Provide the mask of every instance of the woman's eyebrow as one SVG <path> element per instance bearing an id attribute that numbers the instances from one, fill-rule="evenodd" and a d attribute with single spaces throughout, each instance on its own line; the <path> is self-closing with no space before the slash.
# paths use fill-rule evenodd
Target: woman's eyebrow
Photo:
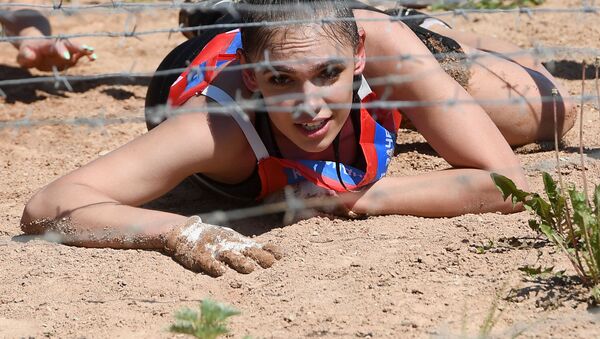
<path id="1" fill-rule="evenodd" d="M 344 64 L 343 60 L 337 59 L 330 59 L 321 63 L 314 65 L 310 68 L 311 72 L 317 72 L 325 68 L 334 67 L 345 67 L 345 62 Z"/>
<path id="2" fill-rule="evenodd" d="M 274 70 L 278 72 L 291 73 L 295 73 L 295 69 L 291 67 L 282 65 L 275 65 L 267 67 L 263 70 L 262 74 L 270 73 Z"/>
<path id="3" fill-rule="evenodd" d="M 331 67 L 341 67 L 345 66 L 344 60 L 336 59 L 330 59 L 312 66 L 308 69 L 313 73 L 318 71 L 324 68 Z M 275 71 L 286 73 L 294 73 L 297 71 L 293 67 L 282 65 L 274 65 L 263 70 L 263 74 L 269 73 Z"/>

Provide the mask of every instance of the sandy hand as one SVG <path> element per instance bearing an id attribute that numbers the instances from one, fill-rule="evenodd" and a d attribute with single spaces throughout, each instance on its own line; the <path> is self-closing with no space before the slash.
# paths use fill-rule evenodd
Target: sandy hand
<path id="1" fill-rule="evenodd" d="M 224 263 L 240 273 L 250 273 L 256 268 L 255 262 L 265 269 L 272 266 L 275 261 L 281 258 L 281 251 L 276 245 L 270 244 L 263 245 L 243 236 L 232 229 L 203 223 L 199 216 L 192 216 L 184 224 L 173 229 L 167 236 L 167 248 L 173 255 L 175 259 L 187 268 L 197 272 L 204 272 L 215 277 L 222 275 L 226 270 Z"/>

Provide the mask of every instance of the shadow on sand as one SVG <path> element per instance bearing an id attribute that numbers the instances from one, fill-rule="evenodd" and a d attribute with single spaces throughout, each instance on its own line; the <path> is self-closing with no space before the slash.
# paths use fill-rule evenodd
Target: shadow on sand
<path id="1" fill-rule="evenodd" d="M 160 198 L 153 201 L 143 206 L 145 208 L 159 210 L 184 215 L 199 215 L 219 211 L 224 211 L 254 207 L 259 204 L 255 202 L 242 202 L 221 196 L 201 186 L 190 179 L 186 179 L 171 191 Z M 283 226 L 281 213 L 277 214 L 268 214 L 255 217 L 248 217 L 238 220 L 231 220 L 217 223 L 220 225 L 230 227 L 247 236 L 258 235 L 267 232 L 273 228 Z"/>
<path id="2" fill-rule="evenodd" d="M 20 102 L 27 104 L 46 99 L 49 96 L 54 96 L 65 97 L 64 93 L 70 91 L 61 83 L 55 84 L 55 82 L 41 82 L 21 85 L 8 85 L 1 88 L 6 95 L 5 102 L 10 104 Z M 148 86 L 151 76 L 133 78 L 122 76 L 114 76 L 98 79 L 69 81 L 74 93 L 82 93 L 103 85 L 133 85 Z M 45 76 L 33 76 L 29 71 L 22 68 L 0 65 L 1 80 L 39 79 Z M 105 94 L 113 97 L 118 100 L 123 100 L 135 95 L 131 92 L 120 89 L 109 88 L 102 91 Z M 53 76 L 49 72 L 47 76 Z"/>
<path id="3" fill-rule="evenodd" d="M 543 64 L 553 76 L 564 79 L 569 80 L 582 80 L 583 62 L 579 62 L 567 60 L 560 60 L 558 61 L 552 61 L 543 63 Z M 587 65 L 585 71 L 586 79 L 594 79 L 596 75 L 595 66 L 593 65 Z"/>

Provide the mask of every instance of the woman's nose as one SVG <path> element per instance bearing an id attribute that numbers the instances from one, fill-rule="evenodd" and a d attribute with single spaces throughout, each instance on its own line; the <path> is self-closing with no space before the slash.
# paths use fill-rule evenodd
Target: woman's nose
<path id="1" fill-rule="evenodd" d="M 324 103 L 323 100 L 322 90 L 317 86 L 308 81 L 303 85 L 303 99 L 300 105 L 301 106 L 298 114 L 308 114 L 311 118 L 317 115 L 320 111 Z"/>

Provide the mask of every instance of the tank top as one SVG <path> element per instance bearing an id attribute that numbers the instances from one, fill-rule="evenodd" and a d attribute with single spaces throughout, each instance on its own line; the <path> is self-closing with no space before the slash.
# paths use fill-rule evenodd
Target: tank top
<path id="1" fill-rule="evenodd" d="M 242 48 L 240 31 L 236 29 L 217 35 L 208 42 L 188 67 L 170 87 L 168 104 L 174 107 L 181 106 L 193 96 L 204 95 L 223 106 L 231 109 L 230 113 L 243 132 L 257 159 L 257 166 L 253 174 L 240 184 L 228 185 L 210 179 L 200 174 L 195 175 L 198 179 L 214 190 L 227 196 L 240 198 L 240 190 L 250 191 L 253 199 L 259 200 L 285 187 L 307 180 L 318 186 L 338 192 L 349 190 L 358 190 L 371 184 L 384 177 L 394 151 L 396 131 L 399 127 L 401 116 L 398 110 L 368 109 L 364 106 L 377 99 L 370 89 L 365 79 L 361 77 L 361 86 L 355 94 L 356 101 L 362 106 L 352 111 L 350 115 L 356 121 L 354 125 L 359 148 L 359 158 L 364 159 L 364 167 L 360 168 L 350 165 L 323 160 L 298 160 L 286 159 L 276 152 L 276 143 L 272 143 L 268 149 L 263 139 L 272 136 L 265 121 L 269 117 L 264 113 L 257 112 L 255 126 L 251 123 L 240 107 L 230 95 L 212 83 L 213 79 L 230 63 L 236 59 L 237 48 Z M 223 189 L 224 185 L 234 188 L 233 192 Z M 261 185 L 255 185 L 259 181 Z"/>

